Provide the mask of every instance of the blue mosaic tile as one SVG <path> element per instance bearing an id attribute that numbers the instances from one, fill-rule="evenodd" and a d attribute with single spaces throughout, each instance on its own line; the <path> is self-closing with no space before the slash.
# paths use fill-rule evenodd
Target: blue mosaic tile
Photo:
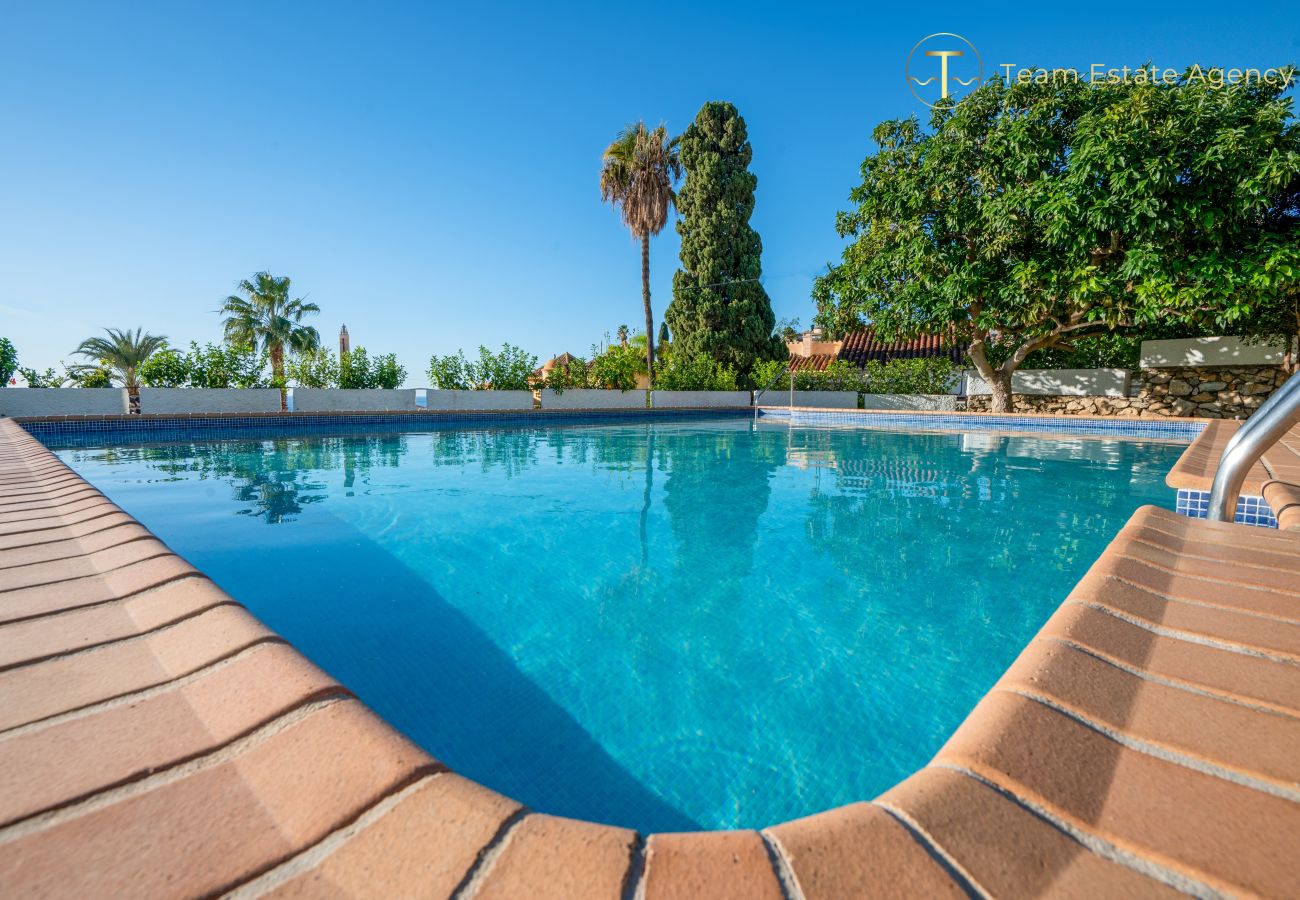
<path id="1" fill-rule="evenodd" d="M 913 414 L 889 412 L 845 411 L 808 411 L 767 408 L 760 411 L 761 418 L 789 419 L 795 424 L 835 425 L 892 429 L 900 427 L 919 430 L 1001 431 L 1092 435 L 1191 441 L 1203 431 L 1206 423 L 1190 420 L 1166 419 L 1093 419 L 1068 417 L 1048 418 L 961 414 Z"/>
<path id="2" fill-rule="evenodd" d="M 1263 498 L 1259 496 L 1240 496 L 1238 502 L 1234 517 L 1236 523 L 1277 529 L 1278 525 L 1276 516 Z M 1178 489 L 1176 500 L 1176 513 L 1192 518 L 1208 518 L 1210 492 L 1190 489 Z"/>
<path id="3" fill-rule="evenodd" d="M 334 435 L 385 432 L 423 432 L 470 428 L 532 427 L 559 424 L 581 424 L 634 423 L 648 418 L 680 420 L 697 418 L 750 417 L 753 411 L 746 408 L 706 408 L 702 409 L 459 411 L 326 414 L 295 413 L 262 415 L 150 416 L 17 420 L 19 425 L 51 449 L 109 445 L 116 443 L 163 443 L 199 440 L 245 439 L 254 436 Z"/>

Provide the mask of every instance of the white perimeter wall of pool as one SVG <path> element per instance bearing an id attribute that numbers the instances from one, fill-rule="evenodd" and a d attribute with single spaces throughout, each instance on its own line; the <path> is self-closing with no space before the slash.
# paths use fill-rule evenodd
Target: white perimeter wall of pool
<path id="1" fill-rule="evenodd" d="M 1123 369 L 1097 369 L 1075 370 L 1021 370 L 1012 374 L 1012 393 L 1026 395 L 1061 396 L 1091 396 L 1128 397 L 1130 373 Z M 965 394 L 973 396 L 991 395 L 991 388 L 974 370 L 965 372 Z"/>
<path id="2" fill-rule="evenodd" d="M 853 391 L 794 391 L 793 396 L 793 406 L 815 408 L 845 408 L 854 409 L 858 408 L 858 393 Z M 758 403 L 759 407 L 787 407 L 791 405 L 791 393 L 787 390 L 770 390 L 760 397 Z"/>
<path id="3" fill-rule="evenodd" d="M 646 408 L 645 390 L 618 391 L 614 390 L 582 389 L 566 389 L 561 394 L 551 389 L 544 389 L 541 393 L 541 408 L 546 409 L 592 409 L 631 408 L 642 409 Z"/>
<path id="4" fill-rule="evenodd" d="M 652 391 L 651 402 L 653 408 L 702 408 L 725 407 L 748 407 L 751 403 L 751 394 L 747 391 Z"/>
<path id="5" fill-rule="evenodd" d="M 376 411 L 416 410 L 416 389 L 323 389 L 295 388 L 293 392 L 294 412 Z"/>
<path id="6" fill-rule="evenodd" d="M 478 390 L 455 390 L 427 389 L 426 394 L 426 410 L 520 410 L 533 408 L 534 400 L 532 391 Z"/>
<path id="7" fill-rule="evenodd" d="M 947 394 L 931 395 L 883 394 L 868 394 L 863 395 L 863 409 L 872 410 L 954 411 L 958 408 L 956 395 Z"/>
<path id="8" fill-rule="evenodd" d="M 84 415 L 125 415 L 128 410 L 127 392 L 121 388 L 0 388 L 0 414 L 13 417 L 30 417 Z"/>
<path id="9" fill-rule="evenodd" d="M 140 392 L 142 414 L 238 413 L 261 412 L 277 412 L 281 410 L 280 391 L 274 388 L 221 389 L 180 388 L 142 388 Z"/>
<path id="10" fill-rule="evenodd" d="M 1245 342 L 1239 337 L 1221 336 L 1185 339 L 1146 341 L 1141 344 L 1139 365 L 1143 368 L 1236 366 L 1258 365 L 1280 365 L 1285 359 L 1285 349 L 1284 345 L 1272 346 Z"/>

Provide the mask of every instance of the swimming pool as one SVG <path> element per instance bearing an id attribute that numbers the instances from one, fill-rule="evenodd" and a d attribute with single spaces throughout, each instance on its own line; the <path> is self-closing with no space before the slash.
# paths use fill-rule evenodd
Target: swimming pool
<path id="1" fill-rule="evenodd" d="M 1139 504 L 1173 505 L 1163 477 L 1183 449 L 1182 442 L 984 432 L 916 433 L 824 427 L 728 417 L 599 425 L 187 441 L 143 446 L 64 448 L 60 456 L 400 729 L 452 768 L 541 811 L 655 831 L 762 826 L 876 795 L 925 762 L 1008 665 Z"/>

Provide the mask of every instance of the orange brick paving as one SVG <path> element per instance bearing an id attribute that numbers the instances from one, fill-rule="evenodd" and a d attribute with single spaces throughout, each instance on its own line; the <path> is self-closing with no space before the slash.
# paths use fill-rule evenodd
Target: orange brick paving
<path id="1" fill-rule="evenodd" d="M 1300 534 L 1189 520 L 1150 506 L 1139 510 L 1022 654 L 927 766 L 878 798 L 756 831 L 650 835 L 543 815 L 458 776 L 411 744 L 8 420 L 0 419 L 0 896 L 169 897 L 227 894 L 244 897 L 801 898 L 1000 896 L 1300 895 Z M 1269 453 L 1254 485 L 1300 510 L 1300 438 Z M 1170 474 L 1171 485 L 1201 487 L 1234 423 L 1215 423 Z"/>

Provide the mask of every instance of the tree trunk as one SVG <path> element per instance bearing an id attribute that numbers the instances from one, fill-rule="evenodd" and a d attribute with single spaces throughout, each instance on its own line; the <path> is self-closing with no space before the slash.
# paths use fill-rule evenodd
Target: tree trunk
<path id="1" fill-rule="evenodd" d="M 1012 411 L 1012 374 L 999 368 L 990 373 L 986 378 L 991 390 L 991 403 L 990 412 L 1005 413 Z"/>
<path id="2" fill-rule="evenodd" d="M 139 388 L 138 387 L 128 387 L 128 415 L 141 415 L 141 406 Z"/>
<path id="3" fill-rule="evenodd" d="M 283 374 L 283 345 L 273 344 L 270 348 L 270 359 L 272 370 L 272 380 L 274 385 L 279 387 L 280 393 L 281 411 L 287 411 L 287 394 Z"/>
<path id="4" fill-rule="evenodd" d="M 646 355 L 649 386 L 653 389 L 654 375 L 654 334 L 649 277 L 649 234 L 642 235 L 641 244 L 642 268 L 642 288 L 646 325 Z"/>
<path id="5" fill-rule="evenodd" d="M 980 377 L 989 385 L 991 392 L 990 411 L 1004 413 L 1011 411 L 1011 372 L 999 367 L 995 369 L 988 361 L 986 350 L 986 337 L 978 333 L 969 346 L 968 354 Z"/>

